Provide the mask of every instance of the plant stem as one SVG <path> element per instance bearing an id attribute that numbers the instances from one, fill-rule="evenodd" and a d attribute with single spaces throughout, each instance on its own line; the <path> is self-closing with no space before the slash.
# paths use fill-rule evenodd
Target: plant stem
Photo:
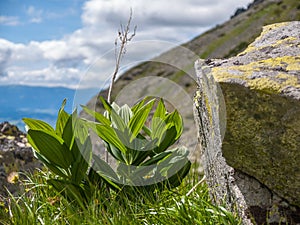
<path id="1" fill-rule="evenodd" d="M 202 179 L 194 186 L 193 185 L 192 189 L 185 195 L 188 196 L 194 191 L 195 191 L 198 186 L 206 180 L 206 176 L 204 175 Z"/>
<path id="2" fill-rule="evenodd" d="M 133 33 L 129 36 L 131 20 L 132 20 L 132 9 L 130 9 L 130 15 L 127 24 L 125 28 L 124 27 L 121 23 L 120 28 L 120 30 L 118 32 L 118 36 L 115 40 L 115 60 L 116 60 L 115 64 L 115 68 L 114 72 L 112 76 L 110 85 L 107 98 L 108 103 L 111 103 L 111 95 L 116 77 L 119 71 L 121 61 L 123 56 L 126 52 L 126 47 L 127 43 L 131 41 L 135 35 L 136 33 L 137 26 L 134 27 L 134 29 Z M 105 154 L 105 160 L 107 164 L 108 162 L 108 152 L 106 149 Z M 120 41 L 120 47 L 118 52 L 117 48 L 118 50 L 118 38 Z"/>
<path id="3" fill-rule="evenodd" d="M 120 28 L 121 28 L 118 33 L 118 37 L 115 41 L 115 53 L 116 63 L 114 73 L 113 73 L 109 89 L 107 99 L 108 103 L 111 103 L 111 93 L 113 89 L 114 83 L 119 70 L 121 61 L 123 56 L 126 52 L 126 46 L 128 42 L 132 40 L 136 33 L 136 27 L 135 25 L 133 34 L 128 37 L 130 30 L 130 26 L 132 18 L 132 8 L 130 11 L 130 16 L 126 25 L 125 30 L 122 24 L 121 23 Z M 120 43 L 120 48 L 118 52 L 117 51 L 117 45 L 118 39 L 119 37 Z"/>

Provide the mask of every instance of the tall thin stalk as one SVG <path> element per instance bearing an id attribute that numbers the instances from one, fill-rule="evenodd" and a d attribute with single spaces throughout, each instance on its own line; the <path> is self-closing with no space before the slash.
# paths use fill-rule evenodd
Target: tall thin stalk
<path id="1" fill-rule="evenodd" d="M 109 88 L 107 99 L 108 102 L 111 103 L 111 95 L 116 77 L 119 71 L 121 61 L 123 57 L 126 52 L 126 47 L 127 43 L 131 41 L 136 34 L 136 32 L 137 26 L 134 27 L 134 30 L 132 34 L 130 34 L 130 26 L 132 18 L 132 9 L 130 9 L 130 15 L 126 26 L 124 27 L 122 23 L 120 24 L 120 28 L 118 31 L 118 35 L 116 39 L 115 40 L 115 69 L 111 79 L 111 82 Z M 108 152 L 106 149 L 105 154 L 105 160 L 108 164 Z M 118 49 L 118 43 L 120 40 L 120 46 Z"/>
<path id="2" fill-rule="evenodd" d="M 129 35 L 130 31 L 130 26 L 132 18 L 132 8 L 130 11 L 130 16 L 128 20 L 127 25 L 124 27 L 122 23 L 120 25 L 120 29 L 118 32 L 118 36 L 115 40 L 115 69 L 113 74 L 112 77 L 108 93 L 107 101 L 110 103 L 111 103 L 111 94 L 114 84 L 115 80 L 119 70 L 121 61 L 123 57 L 123 56 L 126 52 L 126 47 L 127 43 L 131 41 L 136 34 L 137 25 L 134 28 L 133 34 Z M 120 46 L 118 50 L 118 47 L 118 38 L 120 42 Z"/>

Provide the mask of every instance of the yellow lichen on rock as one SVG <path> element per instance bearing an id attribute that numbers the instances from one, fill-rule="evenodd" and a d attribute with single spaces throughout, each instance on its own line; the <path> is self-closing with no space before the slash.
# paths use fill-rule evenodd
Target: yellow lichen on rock
<path id="1" fill-rule="evenodd" d="M 300 89 L 300 84 L 296 84 L 298 83 L 298 80 L 296 76 L 292 76 L 282 73 L 280 74 L 279 74 L 275 77 L 278 79 L 279 79 L 283 80 L 283 84 L 282 82 L 281 88 L 283 87 L 290 86 L 299 87 Z"/>
<path id="2" fill-rule="evenodd" d="M 285 38 L 276 42 L 276 45 L 289 44 L 294 42 L 292 41 L 296 41 L 298 39 L 295 37 L 289 37 Z"/>
<path id="3" fill-rule="evenodd" d="M 243 81 L 249 88 L 267 92 L 268 93 L 280 93 L 285 87 L 290 86 L 300 88 L 300 85 L 297 76 L 289 74 L 288 72 L 293 71 L 300 71 L 300 57 L 288 56 L 284 56 L 282 57 L 270 58 L 262 60 L 256 61 L 243 65 L 232 65 L 212 68 L 212 73 L 214 77 L 217 82 L 227 82 L 233 79 Z"/>
<path id="4" fill-rule="evenodd" d="M 279 28 L 285 26 L 289 24 L 289 22 L 283 22 L 279 23 L 276 23 L 264 26 L 263 29 L 263 30 L 260 36 L 264 36 L 266 34 L 270 32 L 270 30 Z"/>
<path id="5" fill-rule="evenodd" d="M 199 101 L 201 97 L 201 94 L 199 90 L 197 90 L 194 97 L 194 103 L 196 107 L 199 107 Z"/>
<path id="6" fill-rule="evenodd" d="M 288 64 L 286 69 L 289 71 L 293 71 L 292 70 L 296 71 L 300 71 L 300 56 L 297 60 L 297 58 L 294 58 L 294 60 L 291 60 Z"/>
<path id="7" fill-rule="evenodd" d="M 286 37 L 281 37 L 281 39 L 279 40 L 274 40 L 274 42 L 272 43 L 268 42 L 264 44 L 261 43 L 262 40 L 266 39 L 266 35 L 268 35 L 272 29 L 273 30 L 278 29 L 288 24 L 288 22 L 284 22 L 280 23 L 277 23 L 269 25 L 263 27 L 263 30 L 259 37 L 257 37 L 255 41 L 248 46 L 244 51 L 237 55 L 239 56 L 244 55 L 250 52 L 259 50 L 269 46 L 275 47 L 279 45 L 289 44 L 290 42 L 297 41 L 297 37 L 292 36 Z M 258 45 L 256 44 L 259 43 Z"/>

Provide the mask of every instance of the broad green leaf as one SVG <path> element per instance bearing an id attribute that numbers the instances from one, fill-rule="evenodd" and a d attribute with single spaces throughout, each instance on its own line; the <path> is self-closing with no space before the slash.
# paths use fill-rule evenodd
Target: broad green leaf
<path id="1" fill-rule="evenodd" d="M 121 162 L 120 164 L 119 162 L 117 169 L 117 173 L 119 177 L 119 180 L 124 183 L 127 181 L 125 180 L 129 178 L 133 168 L 134 168 L 134 167 L 125 163 Z"/>
<path id="2" fill-rule="evenodd" d="M 130 108 L 126 103 L 125 106 L 124 104 L 121 108 L 120 106 L 119 114 L 121 118 L 122 118 L 126 125 L 128 125 L 130 119 L 133 115 L 133 114 Z"/>
<path id="3" fill-rule="evenodd" d="M 153 139 L 157 138 L 158 140 L 158 144 L 162 143 L 161 142 L 165 137 L 166 130 L 169 128 L 167 126 L 165 120 L 162 119 L 158 117 L 154 117 L 153 119 L 152 117 L 152 128 L 151 139 Z"/>
<path id="4" fill-rule="evenodd" d="M 148 143 L 148 141 L 143 135 L 139 134 L 138 134 L 136 138 L 132 140 L 134 141 L 131 142 L 130 148 L 134 150 L 141 151 L 143 151 L 144 146 Z"/>
<path id="5" fill-rule="evenodd" d="M 153 151 L 149 150 L 150 151 L 143 150 L 145 151 L 140 151 L 136 152 L 136 154 L 133 160 L 132 165 L 136 165 L 137 166 L 141 164 L 151 153 Z"/>
<path id="6" fill-rule="evenodd" d="M 126 161 L 121 151 L 113 145 L 111 144 L 107 144 L 106 142 L 107 148 L 107 149 L 114 158 L 122 162 L 126 162 Z"/>
<path id="7" fill-rule="evenodd" d="M 80 118 L 77 118 L 76 115 L 73 114 L 72 118 L 73 122 L 73 128 L 74 136 L 81 144 L 85 144 L 84 143 L 89 135 L 89 128 L 92 128 L 92 126 L 95 126 L 94 123 L 91 122 Z"/>
<path id="8" fill-rule="evenodd" d="M 127 128 L 123 131 L 116 129 L 114 129 L 119 139 L 123 144 L 126 148 L 133 148 L 133 146 L 130 142 L 130 132 L 128 128 Z"/>
<path id="9" fill-rule="evenodd" d="M 119 113 L 120 107 L 114 102 L 112 102 L 111 105 L 112 109 L 113 109 L 118 113 Z"/>
<path id="10" fill-rule="evenodd" d="M 132 107 L 131 110 L 133 113 L 134 115 L 142 106 L 143 108 L 144 103 L 145 105 L 146 98 L 142 99 L 144 100 L 141 100 Z"/>
<path id="11" fill-rule="evenodd" d="M 126 148 L 122 142 L 121 142 L 116 133 L 114 129 L 111 127 L 105 125 L 99 124 L 94 125 L 96 126 L 91 127 L 98 135 L 98 136 L 106 142 L 111 144 L 113 145 L 121 151 L 121 152 L 126 153 Z"/>
<path id="12" fill-rule="evenodd" d="M 151 137 L 152 130 L 151 130 L 146 126 L 144 125 L 142 129 L 147 135 Z"/>
<path id="13" fill-rule="evenodd" d="M 163 101 L 163 99 L 160 99 L 160 100 L 152 118 L 151 125 L 151 131 L 152 129 L 151 137 L 152 139 L 157 138 L 159 138 L 160 141 L 162 138 L 163 130 L 164 132 L 166 125 L 165 120 L 166 114 L 166 110 Z"/>
<path id="14" fill-rule="evenodd" d="M 142 151 L 152 151 L 157 147 L 158 139 L 156 138 L 152 140 L 147 142 L 148 143 L 144 146 Z"/>
<path id="15" fill-rule="evenodd" d="M 176 109 L 173 116 L 173 121 L 174 121 L 177 132 L 176 140 L 180 137 L 183 131 L 183 120 L 181 116 Z"/>
<path id="16" fill-rule="evenodd" d="M 156 117 L 163 119 L 165 118 L 166 114 L 166 109 L 164 104 L 163 99 L 160 99 L 160 100 L 155 111 L 153 115 L 153 118 Z"/>
<path id="17" fill-rule="evenodd" d="M 169 174 L 168 170 L 172 169 L 172 171 L 173 173 L 178 171 L 185 165 L 188 160 L 188 152 L 186 148 L 184 147 L 180 147 L 167 151 L 173 153 L 169 155 L 169 156 L 158 162 L 158 168 L 160 172 L 165 171 Z M 171 165 L 171 167 L 169 166 L 167 165 Z"/>
<path id="18" fill-rule="evenodd" d="M 45 131 L 37 130 L 30 130 L 29 129 L 28 134 L 34 143 L 34 144 L 37 149 L 35 150 L 49 161 L 49 162 L 59 166 L 64 169 L 66 169 L 70 166 L 72 158 L 72 156 L 71 152 L 63 142 L 63 141 L 59 136 L 44 132 Z"/>
<path id="19" fill-rule="evenodd" d="M 37 151 L 37 147 L 36 147 L 34 142 L 31 138 L 29 134 L 27 134 L 27 138 L 28 142 L 32 147 L 35 151 L 36 153 Z"/>
<path id="20" fill-rule="evenodd" d="M 157 154 L 150 159 L 140 164 L 142 166 L 147 166 L 152 165 L 157 163 L 161 160 L 168 156 L 169 155 L 173 153 L 170 151 L 164 151 L 166 152 L 162 152 L 158 154 Z"/>
<path id="21" fill-rule="evenodd" d="M 61 135 L 64 141 L 64 142 L 71 151 L 73 143 L 74 142 L 74 138 L 73 127 L 72 128 L 73 121 L 72 116 L 69 116 L 68 119 L 65 124 L 62 132 Z"/>
<path id="22" fill-rule="evenodd" d="M 176 129 L 173 125 L 172 127 L 166 130 L 164 137 L 159 144 L 158 148 L 154 151 L 158 153 L 165 151 L 165 150 L 176 142 L 176 138 L 175 140 L 177 133 Z"/>
<path id="23" fill-rule="evenodd" d="M 106 176 L 106 177 L 111 179 L 112 181 L 117 182 L 119 181 L 119 179 L 117 175 L 111 167 L 103 160 L 97 156 L 95 155 L 93 155 L 93 157 L 94 163 L 93 168 L 98 174 Z"/>
<path id="24" fill-rule="evenodd" d="M 90 136 L 88 136 L 84 144 L 84 145 L 79 147 L 80 149 L 80 153 L 85 160 L 88 164 L 89 165 L 90 165 L 92 158 L 92 144 Z"/>
<path id="25" fill-rule="evenodd" d="M 104 109 L 108 111 L 110 114 L 112 107 L 101 95 L 100 97 L 99 97 L 103 105 Z"/>
<path id="26" fill-rule="evenodd" d="M 64 130 L 64 128 L 70 116 L 67 112 L 65 112 L 64 108 L 66 103 L 66 99 L 64 99 L 61 107 L 58 113 L 58 117 L 57 118 L 55 132 L 56 130 L 57 135 L 62 136 L 62 134 Z"/>
<path id="27" fill-rule="evenodd" d="M 113 127 L 117 128 L 118 130 L 123 131 L 127 128 L 127 124 L 126 126 L 125 122 L 119 114 L 113 109 L 112 109 L 110 113 L 110 116 Z"/>
<path id="28" fill-rule="evenodd" d="M 77 161 L 75 160 L 77 159 L 79 155 L 81 155 L 80 149 L 81 149 L 83 145 L 81 143 L 78 139 L 74 137 L 72 146 L 71 151 L 73 157 L 73 161 Z"/>
<path id="29" fill-rule="evenodd" d="M 191 167 L 191 162 L 187 160 L 186 159 L 184 166 L 180 169 L 173 175 L 167 179 L 168 185 L 169 183 L 170 188 L 174 188 L 180 185 L 188 173 Z"/>
<path id="30" fill-rule="evenodd" d="M 80 151 L 76 158 L 75 162 L 73 164 L 72 162 L 71 169 L 72 176 L 71 178 L 74 183 L 79 184 L 80 184 L 83 179 L 87 174 L 88 167 L 91 160 L 92 152 L 92 146 L 90 138 L 87 138 L 87 139 L 83 146 L 80 146 Z M 76 145 L 76 144 L 77 143 L 73 144 Z"/>
<path id="31" fill-rule="evenodd" d="M 65 170 L 63 169 L 62 169 L 54 164 L 52 164 L 45 158 L 40 154 L 39 153 L 35 151 L 35 155 L 41 162 L 45 164 L 45 166 L 49 169 L 55 174 L 67 179 L 68 177 L 68 176 Z"/>
<path id="32" fill-rule="evenodd" d="M 59 193 L 63 193 L 69 200 L 76 200 L 77 203 L 83 208 L 85 208 L 84 204 L 83 204 L 85 200 L 86 200 L 82 194 L 83 191 L 81 187 L 65 180 L 51 179 L 47 180 L 47 182 L 55 188 Z"/>
<path id="33" fill-rule="evenodd" d="M 25 124 L 29 127 L 29 129 L 33 130 L 37 130 L 48 131 L 52 133 L 55 133 L 54 129 L 47 123 L 43 121 L 35 119 L 28 118 L 24 118 L 21 120 L 23 120 Z"/>
<path id="34" fill-rule="evenodd" d="M 83 105 L 81 105 L 81 106 L 85 112 L 89 114 L 94 117 L 97 121 L 105 125 L 109 125 L 108 126 L 111 124 L 110 120 L 108 120 L 105 116 L 100 113 L 94 111 Z"/>
<path id="35" fill-rule="evenodd" d="M 123 163 L 120 163 L 117 169 L 118 173 L 120 177 L 120 180 L 124 182 L 129 183 L 129 185 L 136 186 L 145 185 L 145 180 L 149 177 L 154 174 L 153 170 L 155 169 L 156 165 L 146 166 L 137 166 L 127 165 Z"/>
<path id="36" fill-rule="evenodd" d="M 188 159 L 188 152 L 186 148 L 185 147 L 182 147 L 171 150 L 168 151 L 173 153 L 170 155 L 157 163 L 158 167 L 157 168 L 160 174 L 165 177 L 167 178 L 167 185 L 171 188 L 178 187 L 176 186 L 180 185 L 183 179 L 187 174 L 190 168 L 191 164 L 189 160 Z"/>
<path id="37" fill-rule="evenodd" d="M 129 123 L 129 127 L 132 133 L 130 140 L 130 142 L 136 137 L 143 127 L 153 106 L 155 98 L 153 100 L 149 102 L 137 111 L 130 120 Z"/>
<path id="38" fill-rule="evenodd" d="M 142 182 L 148 179 L 149 180 L 154 175 L 154 171 L 156 167 L 156 165 L 152 165 L 148 166 L 141 166 L 137 167 L 134 171 L 133 170 L 130 177 L 132 182 L 135 184 L 137 184 L 142 185 L 138 183 Z"/>
<path id="39" fill-rule="evenodd" d="M 183 122 L 182 118 L 176 109 L 175 111 L 167 116 L 166 121 L 168 123 L 173 123 L 175 127 L 177 135 L 176 133 L 176 135 L 175 139 L 177 140 L 181 135 L 183 131 Z"/>
<path id="40" fill-rule="evenodd" d="M 116 184 L 119 183 L 119 179 L 117 175 L 113 170 L 106 162 L 95 155 L 93 155 L 94 163 L 93 168 L 104 180 L 115 188 L 119 190 L 120 190 L 120 187 Z"/>
<path id="41" fill-rule="evenodd" d="M 149 156 L 153 149 L 155 149 L 157 140 L 153 140 L 149 141 L 143 136 L 140 134 L 138 134 L 137 138 L 134 139 L 131 143 L 131 149 L 130 151 L 133 156 L 132 159 L 131 165 L 138 165 L 142 162 Z"/>

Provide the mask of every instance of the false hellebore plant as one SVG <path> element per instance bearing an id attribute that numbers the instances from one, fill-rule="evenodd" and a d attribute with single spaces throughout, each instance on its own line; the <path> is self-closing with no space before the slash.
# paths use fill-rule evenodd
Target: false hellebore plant
<path id="1" fill-rule="evenodd" d="M 133 189 L 146 193 L 166 188 L 170 189 L 178 186 L 189 171 L 191 164 L 187 157 L 189 151 L 184 147 L 177 147 L 173 149 L 169 149 L 181 136 L 183 129 L 183 121 L 177 110 L 170 113 L 166 110 L 163 100 L 160 99 L 152 117 L 149 115 L 157 99 L 146 98 L 140 101 L 131 108 L 126 104 L 120 107 L 115 103 L 110 104 L 101 97 L 102 103 L 106 111 L 102 114 L 82 106 L 84 110 L 95 118 L 96 122 L 85 120 L 78 117 L 76 111 L 69 115 L 64 109 L 65 101 L 59 111 L 55 129 L 43 121 L 27 118 L 23 119 L 28 127 L 28 139 L 35 151 L 36 155 L 56 176 L 47 182 L 69 199 L 88 203 L 94 190 L 99 188 L 108 194 L 110 189 L 134 198 Z M 116 160 L 117 169 L 113 170 L 105 161 L 92 153 L 92 146 L 88 130 L 93 130 L 104 142 L 108 152 Z"/>

